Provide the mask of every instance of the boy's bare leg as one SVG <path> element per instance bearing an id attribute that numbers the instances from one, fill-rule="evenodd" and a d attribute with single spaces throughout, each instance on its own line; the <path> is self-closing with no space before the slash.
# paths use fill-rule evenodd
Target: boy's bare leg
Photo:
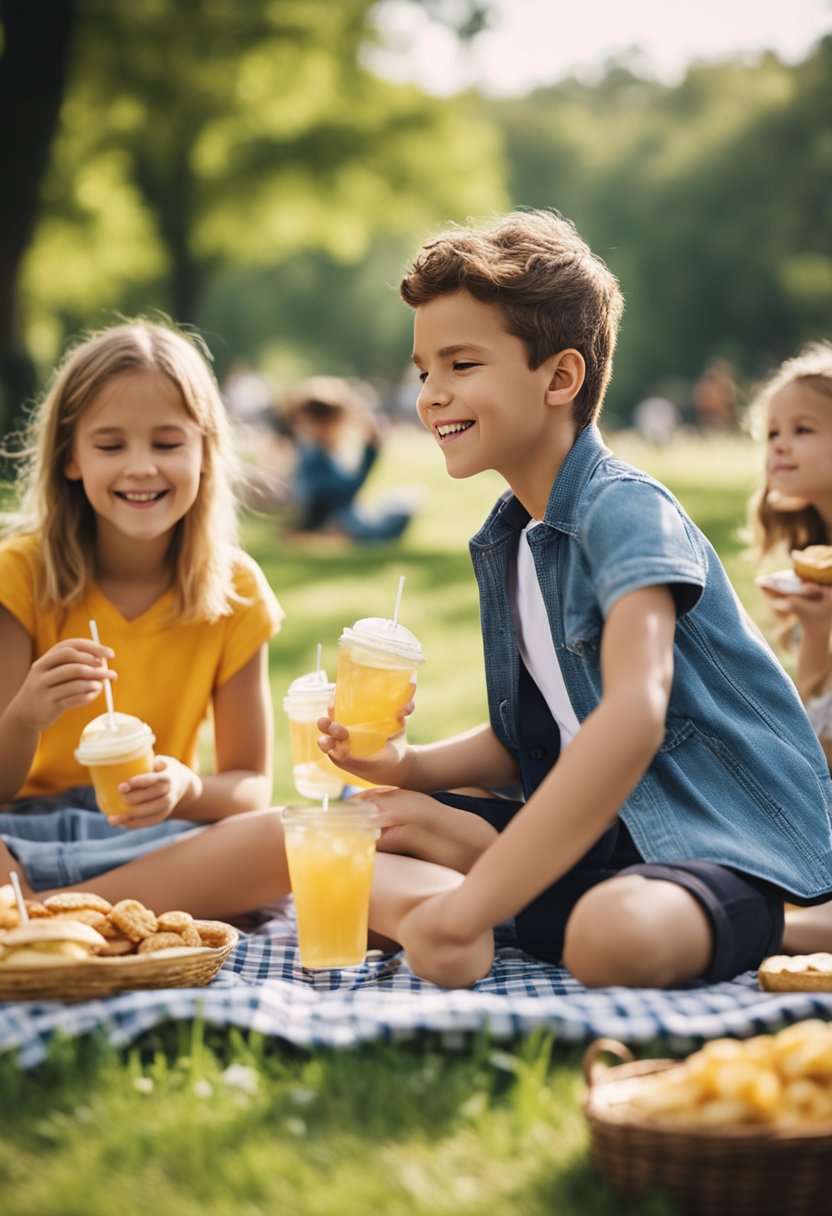
<path id="1" fill-rule="evenodd" d="M 565 936 L 563 963 L 579 981 L 589 987 L 613 986 L 671 988 L 703 976 L 709 964 L 713 948 L 712 932 L 705 912 L 689 892 L 675 883 L 636 875 L 609 879 L 595 886 L 578 900 L 569 919 Z"/>
<path id="2" fill-rule="evenodd" d="M 832 952 L 832 900 L 815 906 L 802 908 L 791 907 L 785 914 L 785 928 L 783 944 L 783 952 L 790 954 L 804 954 L 818 952 Z"/>

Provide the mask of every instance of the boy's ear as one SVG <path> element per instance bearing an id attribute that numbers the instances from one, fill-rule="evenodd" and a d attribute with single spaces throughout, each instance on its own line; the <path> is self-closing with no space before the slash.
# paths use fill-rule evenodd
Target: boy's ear
<path id="1" fill-rule="evenodd" d="M 560 352 L 549 361 L 551 375 L 547 390 L 547 403 L 554 405 L 568 404 L 574 401 L 584 382 L 586 372 L 584 358 L 577 349 L 568 348 Z"/>

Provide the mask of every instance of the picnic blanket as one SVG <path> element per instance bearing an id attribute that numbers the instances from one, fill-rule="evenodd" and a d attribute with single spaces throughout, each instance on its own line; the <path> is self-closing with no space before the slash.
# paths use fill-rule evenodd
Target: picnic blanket
<path id="1" fill-rule="evenodd" d="M 566 970 L 531 959 L 514 945 L 510 929 L 500 929 L 492 973 L 469 990 L 448 991 L 415 977 L 401 955 L 371 953 L 361 967 L 317 972 L 304 970 L 299 963 L 291 899 L 259 931 L 243 936 L 216 977 L 208 987 L 132 991 L 84 1002 L 33 1001 L 0 1003 L 0 1051 L 16 1051 L 21 1066 L 28 1069 L 44 1059 L 53 1034 L 75 1037 L 101 1030 L 115 1046 L 124 1046 L 162 1022 L 200 1018 L 211 1025 L 229 1025 L 281 1039 L 296 1046 L 348 1046 L 375 1039 L 401 1039 L 427 1032 L 439 1033 L 448 1046 L 463 1045 L 469 1035 L 486 1030 L 494 1039 L 508 1039 L 542 1025 L 550 1028 L 561 1042 L 578 1043 L 607 1035 L 633 1046 L 663 1042 L 672 1054 L 692 1051 L 705 1040 L 726 1035 L 743 1038 L 813 1016 L 832 1021 L 832 993 L 771 994 L 759 990 L 754 971 L 720 984 L 694 984 L 681 990 L 583 988 Z"/>

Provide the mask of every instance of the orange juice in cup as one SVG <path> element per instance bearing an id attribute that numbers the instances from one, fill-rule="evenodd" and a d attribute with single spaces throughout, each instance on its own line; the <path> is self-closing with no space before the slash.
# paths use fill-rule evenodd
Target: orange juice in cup
<path id="1" fill-rule="evenodd" d="M 283 701 L 288 720 L 294 784 L 299 794 L 310 799 L 337 798 L 342 794 L 347 777 L 318 747 L 317 742 L 320 732 L 317 726 L 318 719 L 328 714 L 335 685 L 327 681 L 326 672 L 319 670 L 299 677 L 292 682 Z"/>
<path id="2" fill-rule="evenodd" d="M 339 653 L 336 680 L 334 718 L 350 730 L 350 751 L 358 758 L 366 758 L 381 751 L 387 740 L 401 731 L 400 711 L 410 698 L 418 667 L 425 661 L 418 639 L 407 629 L 391 619 L 367 618 L 344 630 L 339 641 Z"/>
<path id="3" fill-rule="evenodd" d="M 300 958 L 303 968 L 318 969 L 359 965 L 366 957 L 369 905 L 377 840 L 379 833 L 377 808 L 363 799 L 324 806 L 291 806 L 284 809 L 282 817 L 286 854 L 297 917 Z"/>
<path id="4" fill-rule="evenodd" d="M 118 793 L 118 785 L 136 775 L 153 771 L 155 737 L 149 726 L 136 716 L 120 713 L 105 713 L 93 719 L 84 729 L 74 754 L 77 761 L 89 769 L 99 807 L 108 817 L 128 814 L 130 809 Z"/>

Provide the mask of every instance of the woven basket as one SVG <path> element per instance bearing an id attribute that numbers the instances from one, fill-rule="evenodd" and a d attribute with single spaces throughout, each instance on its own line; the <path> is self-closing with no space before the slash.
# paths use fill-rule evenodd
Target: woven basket
<path id="1" fill-rule="evenodd" d="M 84 960 L 38 966 L 14 966 L 11 962 L 0 964 L 0 1001 L 25 1000 L 58 1000 L 70 1002 L 108 996 L 125 990 L 205 986 L 215 976 L 238 939 L 238 931 L 227 924 L 224 943 L 216 947 L 177 947 L 150 954 L 140 954 L 115 957 L 94 957 Z"/>
<path id="2" fill-rule="evenodd" d="M 664 1128 L 634 1113 L 629 1104 L 648 1075 L 676 1066 L 676 1060 L 648 1060 L 635 1062 L 631 1051 L 616 1040 L 600 1039 L 589 1045 L 582 1064 L 587 1085 L 583 1107 L 589 1125 L 591 1158 L 605 1181 L 624 1195 L 633 1195 L 658 1188 L 671 1194 L 683 1211 L 704 1216 L 816 1216 L 829 1209 L 832 1180 L 832 1122 L 799 1130 L 776 1130 L 762 1125 L 699 1129 Z M 597 1058 L 604 1052 L 628 1062 L 606 1069 Z"/>

